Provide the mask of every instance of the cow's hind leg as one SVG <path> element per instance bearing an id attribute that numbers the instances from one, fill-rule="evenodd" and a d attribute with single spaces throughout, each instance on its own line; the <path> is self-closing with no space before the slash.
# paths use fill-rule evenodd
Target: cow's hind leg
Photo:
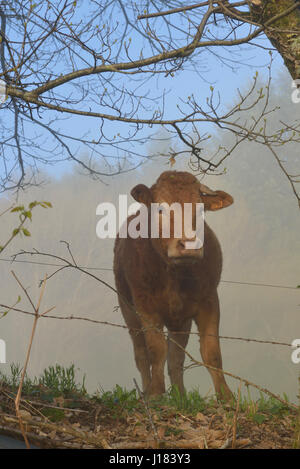
<path id="1" fill-rule="evenodd" d="M 210 366 L 222 370 L 222 360 L 219 339 L 219 319 L 220 315 L 219 306 L 219 302 L 217 292 L 215 292 L 211 297 L 206 299 L 201 305 L 199 313 L 195 319 L 196 324 L 197 324 L 200 336 L 200 351 L 204 363 Z M 217 396 L 219 398 L 227 400 L 230 400 L 233 396 L 226 382 L 222 371 L 219 371 L 208 368 L 208 370 L 212 378 Z"/>
<path id="2" fill-rule="evenodd" d="M 151 379 L 150 367 L 150 363 L 144 334 L 141 323 L 133 307 L 124 300 L 119 298 L 119 302 L 123 316 L 127 326 L 129 329 L 129 333 L 132 340 L 134 351 L 135 361 L 138 369 L 141 375 L 142 381 L 142 387 L 144 392 L 147 393 L 150 387 Z"/>
<path id="3" fill-rule="evenodd" d="M 191 326 L 192 320 L 187 320 L 182 327 L 179 332 L 173 331 L 169 331 L 168 336 L 168 371 L 171 383 L 171 385 L 177 385 L 180 392 L 182 394 L 184 393 L 183 372 L 183 366 L 185 358 L 185 348 L 188 342 Z"/>

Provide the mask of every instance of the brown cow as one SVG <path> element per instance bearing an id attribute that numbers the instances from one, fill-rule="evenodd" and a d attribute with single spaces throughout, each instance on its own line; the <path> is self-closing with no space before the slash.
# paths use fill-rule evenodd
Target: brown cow
<path id="1" fill-rule="evenodd" d="M 114 271 L 120 307 L 132 339 L 137 367 L 141 373 L 143 389 L 148 395 L 165 393 L 164 371 L 165 363 L 167 358 L 170 380 L 172 385 L 177 385 L 182 394 L 184 390 L 183 379 L 184 350 L 187 344 L 192 321 L 196 322 L 201 337 L 200 344 L 201 355 L 205 364 L 222 369 L 222 361 L 218 336 L 219 332 L 219 303 L 217 291 L 222 268 L 222 254 L 220 245 L 214 233 L 205 221 L 204 228 L 204 249 L 185 249 L 186 237 L 176 238 L 171 227 L 170 238 L 138 237 L 134 239 L 129 236 L 125 238 L 117 237 L 114 252 Z M 150 189 L 141 183 L 132 189 L 131 194 L 135 200 L 149 207 L 152 202 L 160 203 L 166 202 L 170 205 L 174 202 L 185 203 L 190 202 L 194 208 L 197 203 L 203 203 L 205 210 L 218 210 L 233 204 L 233 197 L 222 191 L 213 191 L 199 182 L 192 174 L 186 172 L 168 171 L 162 174 Z M 227 399 L 232 396 L 223 374 L 208 368 L 212 378 L 217 396 Z M 168 330 L 168 342 L 162 332 L 165 325 Z M 174 219 L 171 212 L 171 226 Z M 195 223 L 195 210 L 192 211 Z M 128 218 L 129 223 L 135 215 Z"/>

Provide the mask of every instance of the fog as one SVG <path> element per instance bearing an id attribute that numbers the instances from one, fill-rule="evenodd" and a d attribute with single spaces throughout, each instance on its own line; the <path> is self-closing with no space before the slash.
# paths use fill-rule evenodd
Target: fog
<path id="1" fill-rule="evenodd" d="M 219 291 L 221 310 L 220 335 L 270 340 L 289 343 L 300 336 L 299 306 L 300 302 L 300 290 L 267 286 L 257 286 L 230 282 L 257 283 L 295 287 L 300 284 L 300 221 L 297 203 L 286 178 L 268 149 L 253 143 L 243 143 L 226 163 L 226 175 L 204 177 L 203 182 L 212 188 L 225 190 L 235 198 L 231 207 L 206 215 L 206 219 L 217 235 L 222 245 L 224 265 Z M 161 172 L 170 168 L 165 159 L 148 162 L 137 170 L 101 181 L 94 181 L 74 170 L 38 188 L 32 188 L 19 196 L 22 204 L 35 200 L 52 202 L 53 209 L 35 208 L 30 226 L 31 237 L 16 238 L 0 257 L 5 259 L 22 249 L 29 250 L 35 249 L 68 258 L 69 254 L 61 239 L 68 242 L 78 265 L 98 269 L 90 271 L 114 287 L 112 268 L 114 240 L 96 238 L 96 207 L 101 202 L 117 203 L 119 194 L 129 194 L 132 187 L 139 182 L 151 185 Z M 74 362 L 80 379 L 85 373 L 88 391 L 93 392 L 98 389 L 110 390 L 117 384 L 130 389 L 134 387 L 132 378 L 140 378 L 135 366 L 131 342 L 126 329 L 78 320 L 63 320 L 40 318 L 38 325 L 30 359 L 28 374 L 32 376 L 40 374 L 45 367 L 57 363 L 67 366 Z M 286 393 L 292 401 L 296 401 L 299 366 L 291 362 L 291 347 L 235 340 L 221 339 L 224 370 L 237 374 L 279 394 Z M 48 280 L 41 308 L 42 312 L 55 305 L 51 314 L 59 316 L 76 316 L 119 324 L 124 324 L 119 310 L 115 293 L 94 279 L 75 270 L 65 269 Z M 30 310 L 30 306 L 11 273 L 13 269 L 34 300 L 38 299 L 40 279 L 58 269 L 52 266 L 18 262 L 12 263 L 0 261 L 1 287 L 0 303 L 12 306 L 21 295 L 20 309 Z M 6 341 L 7 364 L 0 364 L 0 370 L 8 373 L 11 362 L 23 364 L 32 325 L 32 317 L 11 311 L 0 322 L 0 338 Z M 300 106 L 291 102 L 289 80 L 283 75 L 279 80 L 281 87 L 274 99 L 281 105 L 280 118 L 300 118 Z M 210 376 L 203 367 L 185 371 L 185 384 L 189 390 L 197 387 L 202 395 L 213 392 Z M 1 218 L 1 244 L 16 225 L 16 215 L 8 214 Z M 281 152 L 282 157 L 291 161 L 299 160 L 299 148 L 289 144 Z M 197 335 L 191 335 L 187 350 L 196 358 L 200 359 Z M 51 258 L 23 255 L 19 260 L 31 262 L 59 263 Z M 172 169 L 188 170 L 188 159 L 177 160 Z M 214 144 L 218 145 L 218 138 L 229 142 L 232 136 L 215 135 Z M 0 203 L 0 211 L 9 206 L 10 201 L 3 197 Z M 235 390 L 238 384 L 234 379 L 228 379 L 230 386 Z"/>

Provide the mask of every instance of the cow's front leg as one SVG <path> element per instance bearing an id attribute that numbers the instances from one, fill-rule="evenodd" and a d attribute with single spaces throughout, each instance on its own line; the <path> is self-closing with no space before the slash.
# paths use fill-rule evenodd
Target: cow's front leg
<path id="1" fill-rule="evenodd" d="M 163 394 L 165 390 L 164 369 L 167 356 L 167 343 L 163 331 L 163 324 L 157 315 L 141 313 L 140 316 L 143 327 L 143 330 L 151 368 L 151 380 L 149 388 L 146 394 L 150 396 Z"/>
<path id="2" fill-rule="evenodd" d="M 177 385 L 180 392 L 182 395 L 184 392 L 183 371 L 183 367 L 185 358 L 185 348 L 188 342 L 191 325 L 192 322 L 189 318 L 182 326 L 178 332 L 174 331 L 169 331 L 168 338 L 168 372 L 170 377 L 171 385 Z"/>
<path id="3" fill-rule="evenodd" d="M 211 366 L 222 370 L 222 360 L 219 339 L 219 320 L 220 316 L 219 303 L 217 292 L 216 292 L 202 304 L 199 313 L 195 319 L 200 335 L 200 351 L 204 363 Z M 208 370 L 212 378 L 214 385 L 217 397 L 226 400 L 230 400 L 233 396 L 226 382 L 222 371 L 218 371 L 208 368 Z"/>

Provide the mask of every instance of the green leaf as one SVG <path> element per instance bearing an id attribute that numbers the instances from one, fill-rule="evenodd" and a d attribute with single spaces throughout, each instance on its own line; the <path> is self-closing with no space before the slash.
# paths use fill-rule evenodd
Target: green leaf
<path id="1" fill-rule="evenodd" d="M 268 419 L 267 418 L 267 417 L 261 414 L 255 414 L 253 417 L 253 419 L 256 423 L 261 424 Z"/>
<path id="2" fill-rule="evenodd" d="M 24 210 L 24 206 L 22 205 L 23 206 L 18 206 L 12 209 L 11 212 L 11 213 L 20 211 Z"/>
<path id="3" fill-rule="evenodd" d="M 30 232 L 25 228 L 22 228 L 23 233 L 24 235 L 29 237 L 30 236 L 31 236 Z"/>
<path id="4" fill-rule="evenodd" d="M 52 208 L 52 204 L 49 202 L 44 201 L 39 204 L 44 208 Z"/>
<path id="5" fill-rule="evenodd" d="M 24 215 L 25 217 L 30 219 L 31 221 L 32 219 L 32 213 L 29 209 L 29 211 L 24 211 Z"/>
<path id="6" fill-rule="evenodd" d="M 20 231 L 19 227 L 18 229 L 17 227 L 16 229 L 14 229 L 12 234 L 14 235 L 12 236 L 16 236 Z"/>

